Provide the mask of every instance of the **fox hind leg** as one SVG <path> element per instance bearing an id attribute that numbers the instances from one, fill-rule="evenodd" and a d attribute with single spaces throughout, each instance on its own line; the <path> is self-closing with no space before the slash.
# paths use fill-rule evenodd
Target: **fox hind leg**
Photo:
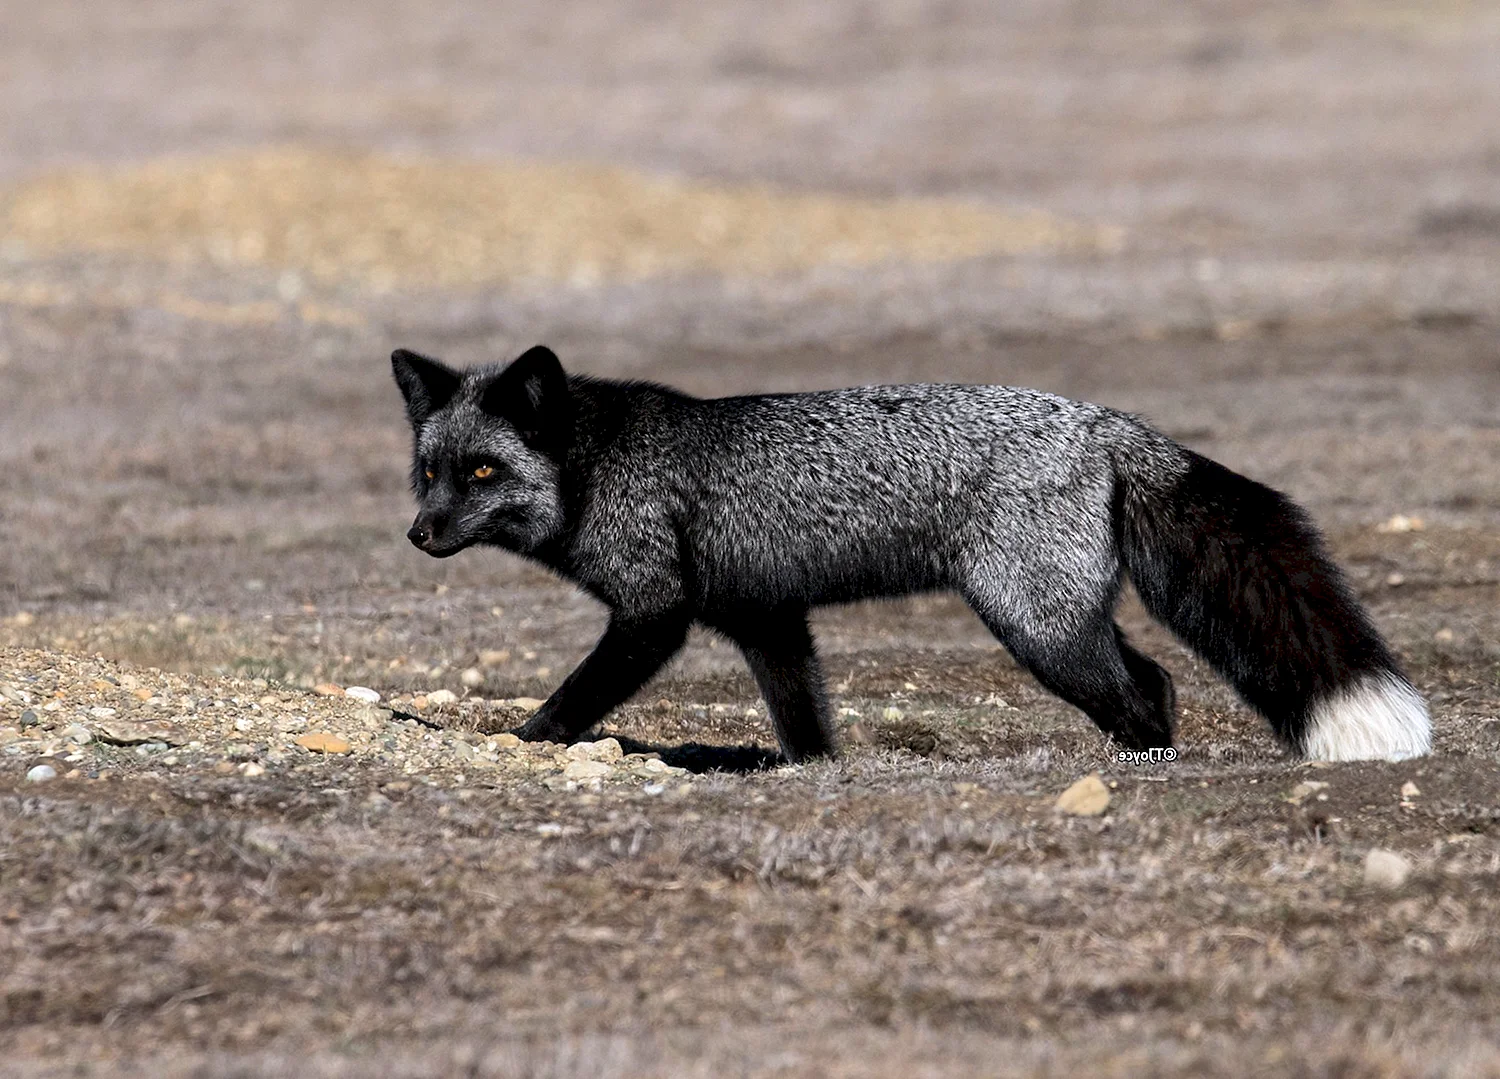
<path id="1" fill-rule="evenodd" d="M 1056 626 L 1028 627 L 985 610 L 977 610 L 989 629 L 1045 688 L 1086 713 L 1101 731 L 1128 749 L 1166 748 L 1172 745 L 1175 694 L 1169 673 L 1132 647 L 1106 610 L 1093 612 L 1079 623 L 1059 633 Z"/>

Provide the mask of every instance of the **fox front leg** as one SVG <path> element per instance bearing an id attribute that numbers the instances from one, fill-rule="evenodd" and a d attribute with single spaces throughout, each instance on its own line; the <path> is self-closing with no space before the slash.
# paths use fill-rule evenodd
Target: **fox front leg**
<path id="1" fill-rule="evenodd" d="M 571 673 L 529 721 L 514 731 L 523 740 L 571 743 L 638 691 L 684 644 L 692 619 L 687 614 L 675 611 L 646 618 L 612 618 L 604 634 L 588 657 Z"/>

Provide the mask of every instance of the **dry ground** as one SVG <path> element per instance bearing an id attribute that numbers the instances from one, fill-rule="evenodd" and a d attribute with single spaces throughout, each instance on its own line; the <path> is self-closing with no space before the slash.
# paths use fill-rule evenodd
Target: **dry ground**
<path id="1" fill-rule="evenodd" d="M 1500 644 L 1500 10 L 1485 2 L 1178 5 L 760 4 L 237 5 L 154 1 L 101 12 L 79 2 L 7 8 L 0 40 L 0 972 L 0 1073 L 330 1075 L 1500 1074 Z M 710 748 L 771 745 L 751 684 L 732 652 L 703 636 L 605 732 L 701 774 L 629 772 L 569 788 L 549 754 L 527 758 L 489 738 L 577 662 L 603 624 L 602 611 L 545 575 L 492 552 L 436 564 L 407 546 L 406 433 L 384 356 L 398 344 L 472 363 L 539 341 L 595 374 L 657 377 L 705 393 L 927 379 L 1024 383 L 1141 411 L 1182 440 L 1305 501 L 1434 708 L 1437 750 L 1427 761 L 1314 769 L 1287 761 L 1224 687 L 1127 603 L 1123 623 L 1178 675 L 1183 755 L 1170 765 L 1124 768 L 1078 716 L 1034 687 L 959 604 L 939 596 L 821 613 L 817 623 L 849 750 L 838 763 L 755 772 L 700 770 L 758 759 Z M 70 744 L 67 731 L 139 719 L 169 722 L 172 745 Z M 1093 770 L 1113 786 L 1103 818 L 1057 815 L 1057 792 Z M 1376 846 L 1401 852 L 1414 873 L 1393 890 L 1365 884 L 1361 863 Z M 400 714 L 311 690 L 328 682 L 373 686 Z M 349 754 L 309 753 L 295 738 L 324 730 L 347 738 Z M 419 709 L 413 696 L 446 687 L 463 700 Z M 24 778 L 45 757 L 62 774 L 42 784 Z"/>

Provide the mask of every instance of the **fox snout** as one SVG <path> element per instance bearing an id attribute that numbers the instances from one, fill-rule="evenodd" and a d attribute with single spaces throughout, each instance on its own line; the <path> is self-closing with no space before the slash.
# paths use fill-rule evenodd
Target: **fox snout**
<path id="1" fill-rule="evenodd" d="M 440 557 L 446 554 L 455 552 L 441 550 L 447 518 L 426 512 L 420 513 L 407 533 L 407 537 L 413 545 L 427 553 Z"/>

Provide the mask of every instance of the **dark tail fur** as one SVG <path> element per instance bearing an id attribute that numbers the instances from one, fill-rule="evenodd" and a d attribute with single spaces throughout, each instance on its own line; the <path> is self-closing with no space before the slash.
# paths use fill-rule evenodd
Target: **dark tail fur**
<path id="1" fill-rule="evenodd" d="M 1134 468 L 1122 460 L 1116 492 L 1115 520 L 1122 559 L 1147 610 L 1205 659 L 1269 720 L 1278 735 L 1292 750 L 1318 759 L 1402 759 L 1427 753 L 1430 747 L 1430 725 L 1424 704 L 1328 554 L 1319 533 L 1302 510 L 1283 495 L 1191 451 L 1183 450 L 1186 468 L 1165 482 L 1154 468 Z"/>

